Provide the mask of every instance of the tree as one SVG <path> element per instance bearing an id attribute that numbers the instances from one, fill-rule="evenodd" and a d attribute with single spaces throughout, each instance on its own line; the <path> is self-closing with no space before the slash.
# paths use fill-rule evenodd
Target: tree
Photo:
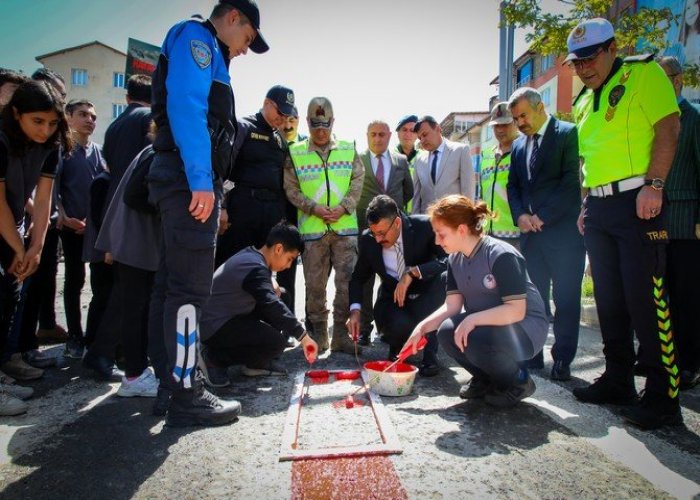
<path id="1" fill-rule="evenodd" d="M 539 0 L 507 0 L 503 9 L 506 22 L 520 28 L 532 30 L 526 37 L 531 49 L 542 54 L 563 54 L 567 52 L 566 40 L 571 30 L 582 20 L 595 17 L 606 17 L 615 0 L 557 0 L 563 4 L 571 6 L 567 14 L 560 14 L 543 12 Z M 669 8 L 656 9 L 642 8 L 633 13 L 624 13 L 612 22 L 615 27 L 618 49 L 634 52 L 638 41 L 642 39 L 649 51 L 659 52 L 669 46 L 665 36 L 672 23 L 679 23 L 678 16 L 674 16 Z M 700 67 L 696 63 L 685 66 L 684 85 L 694 87 L 700 86 Z"/>

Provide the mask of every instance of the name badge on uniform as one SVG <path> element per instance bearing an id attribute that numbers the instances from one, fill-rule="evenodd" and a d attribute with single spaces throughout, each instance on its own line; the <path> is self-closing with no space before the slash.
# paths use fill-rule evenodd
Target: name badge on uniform
<path id="1" fill-rule="evenodd" d="M 190 45 L 193 58 L 198 66 L 202 69 L 204 69 L 209 66 L 211 62 L 212 56 L 211 50 L 207 44 L 199 40 L 191 40 Z"/>
<path id="2" fill-rule="evenodd" d="M 251 132 L 250 137 L 255 140 L 261 140 L 268 141 L 270 140 L 268 136 L 261 134 L 253 132 Z"/>

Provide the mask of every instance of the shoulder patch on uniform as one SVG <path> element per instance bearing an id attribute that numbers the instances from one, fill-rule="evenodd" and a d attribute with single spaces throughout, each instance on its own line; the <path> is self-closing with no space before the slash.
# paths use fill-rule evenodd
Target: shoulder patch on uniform
<path id="1" fill-rule="evenodd" d="M 211 50 L 207 44 L 199 40 L 191 40 L 190 43 L 191 51 L 193 58 L 197 64 L 201 69 L 205 69 L 209 66 L 211 62 L 212 56 Z"/>
<path id="2" fill-rule="evenodd" d="M 629 56 L 624 59 L 624 63 L 640 63 L 638 62 L 647 63 L 654 59 L 654 53 L 647 53 L 649 54 L 644 54 Z"/>

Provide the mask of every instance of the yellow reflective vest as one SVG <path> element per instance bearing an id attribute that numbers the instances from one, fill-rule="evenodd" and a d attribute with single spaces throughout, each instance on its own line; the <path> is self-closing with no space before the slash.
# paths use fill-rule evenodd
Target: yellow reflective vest
<path id="1" fill-rule="evenodd" d="M 330 151 L 328 158 L 325 162 L 319 153 L 309 150 L 309 139 L 290 145 L 289 152 L 302 193 L 317 204 L 329 207 L 338 206 L 348 192 L 352 176 L 353 162 L 355 155 L 355 147 L 354 142 L 344 141 L 337 141 L 335 148 Z M 298 220 L 299 230 L 304 241 L 316 240 L 321 238 L 328 231 L 347 236 L 359 234 L 356 213 L 345 214 L 334 223 L 326 224 L 320 217 L 298 210 Z"/>
<path id="2" fill-rule="evenodd" d="M 519 229 L 513 224 L 512 217 L 507 197 L 507 184 L 511 161 L 511 152 L 507 153 L 501 157 L 499 162 L 496 162 L 495 154 L 498 146 L 488 148 L 482 152 L 482 158 L 480 179 L 481 195 L 490 210 L 496 214 L 496 220 L 490 219 L 485 229 L 487 234 L 500 238 L 518 238 L 520 234 Z"/>
<path id="3" fill-rule="evenodd" d="M 628 178 L 646 174 L 649 167 L 655 133 L 654 126 L 659 120 L 679 110 L 672 85 L 659 65 L 649 56 L 633 56 L 616 62 L 612 69 L 613 73 L 597 93 L 590 89 L 584 89 L 574 103 L 573 112 L 578 130 L 579 152 L 582 159 L 583 187 L 595 187 Z"/>

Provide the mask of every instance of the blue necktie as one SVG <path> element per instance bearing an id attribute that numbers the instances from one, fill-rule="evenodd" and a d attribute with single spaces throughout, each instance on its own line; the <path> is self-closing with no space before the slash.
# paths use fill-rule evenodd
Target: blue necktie
<path id="1" fill-rule="evenodd" d="M 433 158 L 431 168 L 431 178 L 434 184 L 435 184 L 436 180 L 437 164 L 438 160 L 438 152 L 436 149 L 433 153 Z"/>
<path id="2" fill-rule="evenodd" d="M 537 156 L 539 147 L 538 142 L 539 134 L 535 134 L 531 137 L 533 141 L 531 153 L 530 160 L 528 164 L 528 180 L 532 180 L 534 172 L 535 163 L 537 159 Z"/>

